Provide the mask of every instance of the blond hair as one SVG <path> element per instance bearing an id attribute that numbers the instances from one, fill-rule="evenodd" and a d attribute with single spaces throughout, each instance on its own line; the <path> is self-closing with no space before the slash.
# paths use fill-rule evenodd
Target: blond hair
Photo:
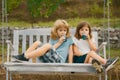
<path id="1" fill-rule="evenodd" d="M 57 30 L 60 28 L 66 28 L 67 30 L 66 36 L 67 38 L 70 37 L 69 27 L 69 23 L 68 25 L 67 21 L 63 20 L 56 20 L 53 27 L 51 31 L 51 39 L 55 39 L 54 40 L 59 38 L 58 33 L 57 35 Z"/>

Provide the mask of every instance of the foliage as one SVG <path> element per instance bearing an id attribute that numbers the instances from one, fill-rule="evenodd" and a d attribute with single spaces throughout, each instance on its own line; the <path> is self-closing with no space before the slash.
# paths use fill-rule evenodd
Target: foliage
<path id="1" fill-rule="evenodd" d="M 7 1 L 7 8 L 8 14 L 10 12 L 17 7 L 18 7 L 23 0 L 4 0 Z"/>
<path id="2" fill-rule="evenodd" d="M 42 16 L 41 17 L 43 16 L 46 17 L 50 16 L 52 12 L 54 12 L 61 3 L 65 1 L 63 0 L 27 0 L 28 7 L 28 11 L 29 10 L 31 15 L 34 17 Z"/>
<path id="3" fill-rule="evenodd" d="M 95 2 L 94 2 L 92 6 L 91 4 L 91 8 L 89 12 L 90 13 L 93 15 L 91 16 L 98 17 L 103 14 L 103 11 L 99 5 Z"/>
<path id="4" fill-rule="evenodd" d="M 39 17 L 43 16 L 46 17 L 50 16 L 52 12 L 53 12 L 57 9 L 60 4 L 64 2 L 64 0 L 26 0 L 27 2 L 27 6 L 28 10 L 32 16 L 32 17 L 36 17 L 41 16 Z M 7 0 L 7 11 L 10 12 L 21 4 L 23 0 Z"/>

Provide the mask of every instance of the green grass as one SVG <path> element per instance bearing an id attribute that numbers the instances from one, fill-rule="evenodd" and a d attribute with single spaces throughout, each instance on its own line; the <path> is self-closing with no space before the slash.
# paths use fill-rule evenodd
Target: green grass
<path id="1" fill-rule="evenodd" d="M 117 48 L 111 48 L 110 51 L 110 57 L 115 57 L 119 56 L 120 58 L 120 49 L 119 48 L 115 49 Z M 107 57 L 109 52 L 108 50 L 108 48 L 106 52 L 107 53 Z"/>
<path id="2" fill-rule="evenodd" d="M 90 26 L 97 27 L 102 27 L 107 28 L 107 23 L 108 25 L 107 21 L 109 21 L 107 19 L 99 18 L 100 19 L 96 18 L 73 18 L 69 19 L 65 19 L 70 25 L 72 27 L 76 27 L 77 24 L 81 21 L 86 21 L 90 23 L 92 25 Z M 10 27 L 23 28 L 27 28 L 34 27 L 32 26 L 37 27 L 52 27 L 54 22 L 55 21 L 43 22 L 39 21 L 38 23 L 34 23 L 33 26 L 31 25 L 33 24 L 23 21 L 12 20 L 8 21 L 8 24 L 3 24 L 6 26 Z M 114 19 L 110 19 L 110 27 L 117 28 L 119 28 L 120 26 L 120 22 L 119 24 L 120 20 L 119 18 L 112 18 Z M 0 27 L 2 27 L 1 21 L 0 23 Z"/>

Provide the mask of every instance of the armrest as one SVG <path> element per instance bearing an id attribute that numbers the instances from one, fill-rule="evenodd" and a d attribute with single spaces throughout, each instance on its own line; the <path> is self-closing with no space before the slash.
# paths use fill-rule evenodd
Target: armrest
<path id="1" fill-rule="evenodd" d="M 103 49 L 103 53 L 105 60 L 106 58 L 106 48 L 107 42 L 102 42 L 102 44 L 98 47 L 97 52 L 97 53 L 101 52 L 99 51 Z"/>
<path id="2" fill-rule="evenodd" d="M 6 42 L 9 46 L 11 50 L 14 50 L 14 48 L 10 40 L 6 40 Z"/>
<path id="3" fill-rule="evenodd" d="M 107 45 L 107 42 L 102 42 L 102 44 L 98 47 L 97 51 L 98 53 L 101 49 L 105 48 L 103 47 Z"/>
<path id="4" fill-rule="evenodd" d="M 9 62 L 9 58 L 10 60 L 9 56 L 10 58 L 10 51 L 14 51 L 14 48 L 10 40 L 6 40 L 7 46 L 7 62 Z"/>

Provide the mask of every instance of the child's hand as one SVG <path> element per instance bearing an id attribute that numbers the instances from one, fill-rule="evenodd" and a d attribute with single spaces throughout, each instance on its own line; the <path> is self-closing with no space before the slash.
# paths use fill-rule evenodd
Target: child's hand
<path id="1" fill-rule="evenodd" d="M 87 36 L 87 40 L 90 40 L 90 36 L 88 34 Z"/>
<path id="2" fill-rule="evenodd" d="M 65 38 L 63 35 L 61 38 L 60 36 L 59 42 L 62 43 L 64 42 Z"/>

